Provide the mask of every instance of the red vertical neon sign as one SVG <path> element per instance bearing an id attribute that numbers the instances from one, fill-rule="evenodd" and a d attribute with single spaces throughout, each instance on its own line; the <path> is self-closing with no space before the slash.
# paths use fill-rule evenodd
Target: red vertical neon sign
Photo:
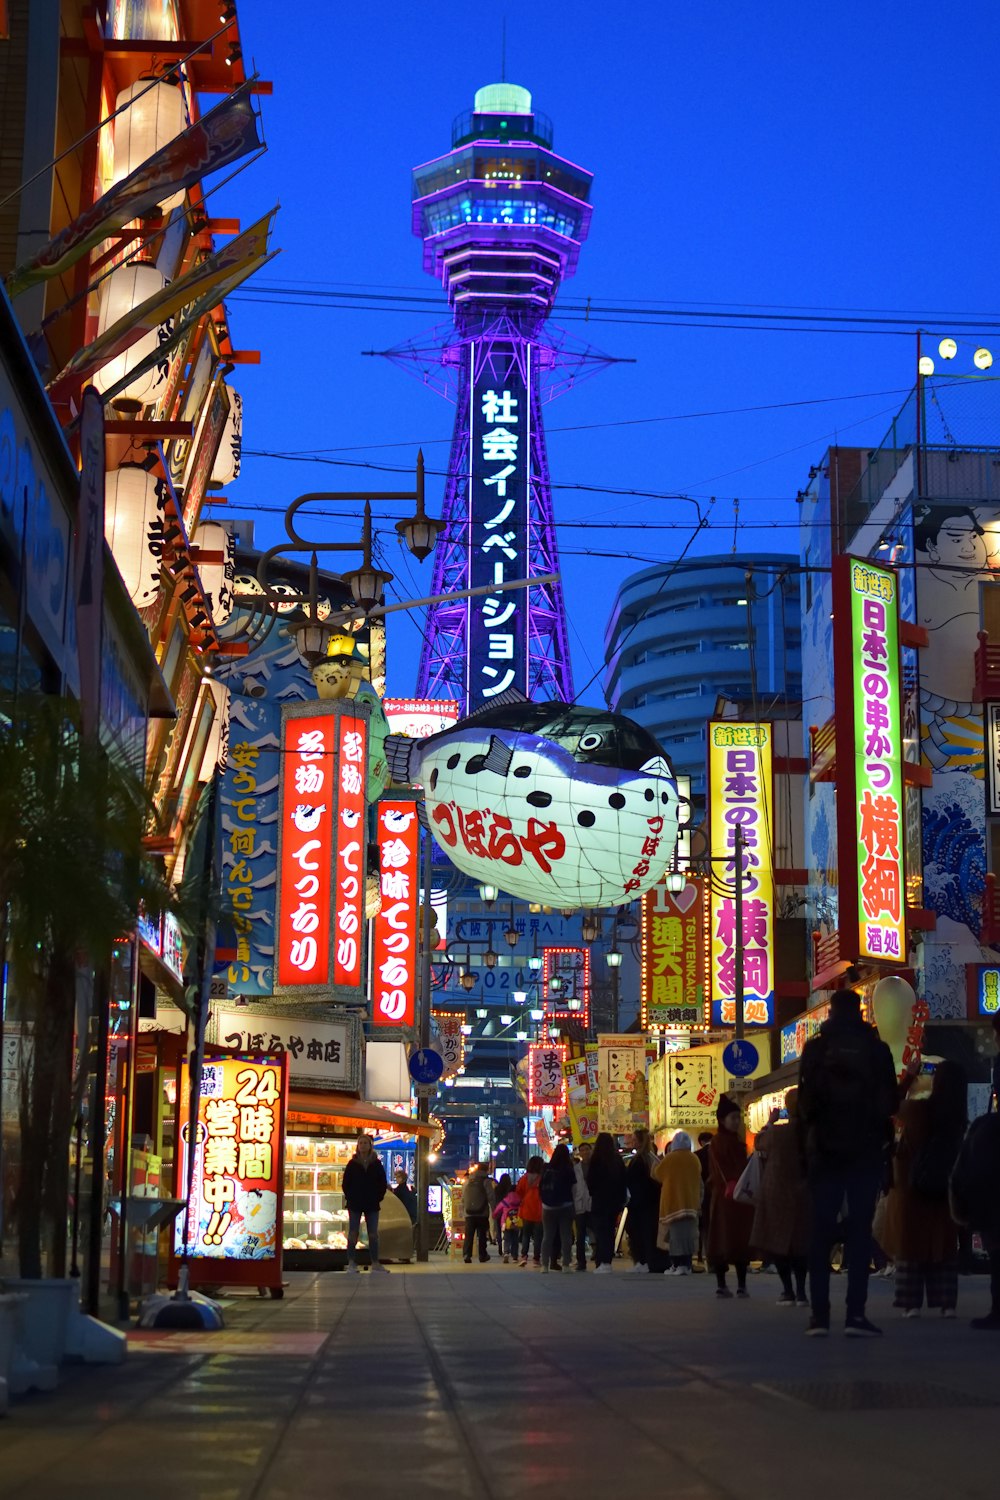
<path id="1" fill-rule="evenodd" d="M 329 983 L 331 853 L 336 792 L 334 765 L 336 721 L 331 715 L 288 718 L 282 726 L 282 784 L 280 801 L 281 881 L 277 931 L 277 973 L 279 985 L 320 987 Z"/>
<path id="2" fill-rule="evenodd" d="M 375 920 L 373 940 L 373 1027 L 412 1026 L 415 1020 L 418 892 L 418 819 L 413 799 L 383 799 L 378 804 L 377 835 L 380 862 L 381 910 Z"/>
<path id="3" fill-rule="evenodd" d="M 334 868 L 334 985 L 360 987 L 362 982 L 366 836 L 365 819 L 365 785 L 367 762 L 367 720 L 344 713 L 337 722 L 337 813 Z"/>

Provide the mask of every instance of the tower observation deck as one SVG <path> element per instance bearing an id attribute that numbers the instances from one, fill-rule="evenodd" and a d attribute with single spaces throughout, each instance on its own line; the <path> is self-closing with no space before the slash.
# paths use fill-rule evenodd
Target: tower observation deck
<path id="1" fill-rule="evenodd" d="M 432 363 L 440 367 L 456 411 L 443 508 L 447 528 L 436 551 L 433 592 L 439 594 L 555 573 L 558 563 L 542 413 L 543 402 L 559 392 L 555 371 L 572 365 L 572 380 L 607 361 L 589 351 L 571 351 L 565 335 L 554 336 L 545 326 L 562 279 L 573 274 L 590 225 L 592 174 L 554 153 L 551 123 L 534 109 L 527 89 L 501 82 L 478 90 L 472 110 L 454 121 L 451 151 L 414 169 L 412 230 L 423 242 L 423 267 L 445 287 L 453 321 L 437 337 Z M 468 712 L 515 685 L 532 698 L 572 698 L 571 668 L 561 584 L 557 582 L 430 606 L 416 689 L 421 696 L 457 698 Z M 401 347 L 389 356 L 428 364 L 428 340 Z"/>

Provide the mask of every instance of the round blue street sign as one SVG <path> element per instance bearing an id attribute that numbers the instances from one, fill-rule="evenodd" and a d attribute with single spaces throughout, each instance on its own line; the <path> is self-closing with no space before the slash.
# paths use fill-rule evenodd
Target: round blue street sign
<path id="1" fill-rule="evenodd" d="M 745 1078 L 752 1074 L 759 1064 L 759 1051 L 753 1044 L 745 1040 L 732 1040 L 724 1050 L 722 1060 L 726 1071 L 734 1077 Z"/>
<path id="2" fill-rule="evenodd" d="M 410 1075 L 417 1084 L 432 1084 L 437 1082 L 442 1076 L 444 1069 L 444 1060 L 439 1052 L 429 1048 L 415 1050 L 410 1056 L 408 1063 Z"/>

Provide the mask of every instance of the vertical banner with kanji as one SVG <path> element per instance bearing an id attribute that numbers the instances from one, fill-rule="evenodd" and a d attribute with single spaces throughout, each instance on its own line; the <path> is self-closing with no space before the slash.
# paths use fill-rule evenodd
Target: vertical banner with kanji
<path id="1" fill-rule="evenodd" d="M 528 1061 L 528 1101 L 530 1109 L 537 1110 L 547 1106 L 557 1110 L 564 1109 L 566 1101 L 566 1082 L 563 1071 L 567 1050 L 566 1045 L 549 1042 L 543 1042 L 529 1046 Z"/>
<path id="2" fill-rule="evenodd" d="M 194 1167 L 187 1247 L 194 1271 L 199 1260 L 210 1264 L 197 1280 L 280 1285 L 286 1055 L 255 1055 L 217 1056 L 203 1062 L 197 1127 L 192 1131 L 187 1111 L 190 1083 L 186 1061 L 180 1073 L 180 1148 L 176 1157 L 175 1196 L 186 1194 L 189 1152 L 194 1149 Z M 173 1254 L 183 1254 L 185 1217 L 182 1212 L 175 1221 Z"/>
<path id="3" fill-rule="evenodd" d="M 542 989 L 543 1004 L 547 1017 L 576 1019 L 585 1028 L 590 1025 L 591 963 L 589 947 L 549 946 L 543 948 Z"/>
<path id="4" fill-rule="evenodd" d="M 591 1086 L 591 1070 L 588 1066 L 587 1055 L 566 1058 L 563 1064 L 563 1071 L 566 1087 L 566 1106 L 570 1124 L 573 1144 L 578 1145 L 595 1140 L 598 1132 L 597 1091 L 595 1075 Z M 592 1048 L 596 1059 L 596 1046 Z"/>
<path id="5" fill-rule="evenodd" d="M 636 1034 L 599 1034 L 597 1041 L 598 1071 L 598 1129 L 618 1135 L 630 1132 L 639 1126 L 648 1127 L 649 1118 L 646 1076 L 647 1046 L 644 1037 Z"/>
<path id="6" fill-rule="evenodd" d="M 708 727 L 708 763 L 710 798 L 710 845 L 713 858 L 710 903 L 710 975 L 712 1024 L 719 1027 L 736 1024 L 735 986 L 737 947 L 735 891 L 741 881 L 744 1024 L 765 1027 L 774 1024 L 774 923 L 772 725 L 765 723 L 747 723 L 711 720 Z M 739 872 L 736 860 L 737 829 L 741 848 Z"/>
<path id="7" fill-rule="evenodd" d="M 899 639 L 899 584 L 895 570 L 858 558 L 839 556 L 834 559 L 834 641 L 840 928 L 843 954 L 857 958 L 898 964 L 906 961 L 902 704 Z"/>
<path id="8" fill-rule="evenodd" d="M 495 586 L 527 575 L 529 570 L 529 526 L 531 427 L 531 346 L 526 343 L 507 344 L 487 340 L 469 345 L 470 374 L 468 543 L 470 550 L 469 587 Z M 467 711 L 489 704 L 497 695 L 512 687 L 528 690 L 528 590 L 481 594 L 468 600 Z"/>
<path id="9" fill-rule="evenodd" d="M 680 891 L 670 892 L 663 880 L 643 896 L 641 916 L 641 966 L 640 987 L 642 1028 L 704 1028 L 708 1023 L 706 1000 L 706 950 L 704 912 L 705 886 L 700 878 L 689 876 Z"/>
<path id="10" fill-rule="evenodd" d="M 379 856 L 381 909 L 374 919 L 373 931 L 372 982 L 373 994 L 372 1023 L 374 1027 L 414 1026 L 417 976 L 417 921 L 419 890 L 419 827 L 414 798 L 385 797 L 377 805 L 377 841 Z"/>
<path id="11" fill-rule="evenodd" d="M 465 1052 L 465 1038 L 461 1030 L 465 1013 L 436 1010 L 432 1012 L 433 1028 L 436 1034 L 437 1047 L 444 1062 L 443 1078 L 452 1078 L 464 1064 Z"/>
<path id="12" fill-rule="evenodd" d="M 276 936 L 275 993 L 291 998 L 321 991 L 349 1003 L 362 1003 L 365 943 L 366 797 L 368 718 L 364 704 L 334 702 L 294 705 L 283 710 L 278 839 L 279 846 Z"/>

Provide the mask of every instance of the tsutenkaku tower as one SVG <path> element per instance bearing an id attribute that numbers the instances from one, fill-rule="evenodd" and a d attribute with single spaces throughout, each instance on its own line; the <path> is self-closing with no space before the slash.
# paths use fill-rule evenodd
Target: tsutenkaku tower
<path id="1" fill-rule="evenodd" d="M 521 87 L 501 82 L 477 91 L 473 110 L 454 121 L 452 151 L 415 169 L 413 176 L 413 230 L 424 242 L 423 268 L 440 280 L 448 296 L 453 322 L 438 335 L 434 357 L 457 409 L 442 509 L 447 529 L 437 547 L 432 593 L 440 594 L 559 571 L 542 413 L 542 402 L 556 392 L 553 372 L 560 366 L 606 363 L 590 352 L 570 353 L 565 335 L 556 336 L 544 327 L 562 279 L 573 274 L 590 225 L 592 174 L 553 153 L 551 123 L 532 108 L 531 94 Z M 508 687 L 518 687 L 531 698 L 572 698 L 571 665 L 561 584 L 550 582 L 519 591 L 489 593 L 429 607 L 417 689 L 419 696 L 457 699 L 467 712 L 490 702 Z M 427 338 L 420 349 L 414 345 L 391 351 L 394 357 L 428 364 Z"/>

